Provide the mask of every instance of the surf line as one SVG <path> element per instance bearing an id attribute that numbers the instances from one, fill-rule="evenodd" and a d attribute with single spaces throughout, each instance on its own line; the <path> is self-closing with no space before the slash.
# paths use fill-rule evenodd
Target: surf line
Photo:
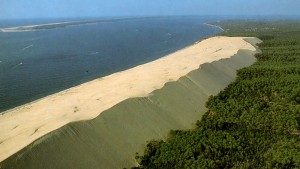
<path id="1" fill-rule="evenodd" d="M 217 25 L 210 24 L 208 23 L 204 23 L 204 25 L 211 26 L 211 27 L 215 27 L 223 31 L 225 31 L 223 28 Z"/>
<path id="2" fill-rule="evenodd" d="M 29 48 L 33 47 L 33 45 L 30 45 L 25 47 L 21 50 L 23 51 Z"/>
<path id="3" fill-rule="evenodd" d="M 11 67 L 11 71 L 12 70 L 24 64 L 22 63 L 24 62 L 21 62 Z"/>

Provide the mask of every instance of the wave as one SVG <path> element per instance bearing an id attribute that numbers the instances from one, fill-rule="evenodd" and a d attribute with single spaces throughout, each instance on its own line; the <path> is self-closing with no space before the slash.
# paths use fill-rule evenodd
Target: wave
<path id="1" fill-rule="evenodd" d="M 219 29 L 222 31 L 225 31 L 223 28 L 217 25 L 210 24 L 208 23 L 204 23 L 204 25 L 205 25 L 218 28 Z"/>
<path id="2" fill-rule="evenodd" d="M 96 55 L 100 53 L 97 51 L 95 52 L 91 52 L 90 55 Z"/>
<path id="3" fill-rule="evenodd" d="M 34 46 L 32 45 L 30 45 L 25 47 L 21 50 L 23 51 L 32 47 Z"/>
<path id="4" fill-rule="evenodd" d="M 22 63 L 24 62 L 21 62 L 11 67 L 10 70 L 12 70 L 24 64 Z"/>

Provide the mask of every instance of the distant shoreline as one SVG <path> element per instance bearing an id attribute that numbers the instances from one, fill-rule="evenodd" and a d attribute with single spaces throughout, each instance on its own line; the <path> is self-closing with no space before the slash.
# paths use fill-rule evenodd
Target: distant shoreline
<path id="1" fill-rule="evenodd" d="M 7 28 L 0 29 L 3 32 L 21 32 L 32 31 L 43 30 L 59 28 L 64 28 L 64 27 L 80 25 L 91 24 L 102 22 L 117 21 L 122 19 L 108 19 L 106 20 L 102 20 L 84 21 L 78 21 L 62 22 L 58 23 L 40 24 L 36 25 L 22 26 Z"/>
<path id="2" fill-rule="evenodd" d="M 33 31 L 35 30 L 35 27 L 42 26 L 52 26 L 66 24 L 75 23 L 73 22 L 60 22 L 62 23 L 57 23 L 43 24 L 35 25 L 23 26 L 13 27 L 0 29 L 3 32 L 18 32 Z"/>
<path id="3" fill-rule="evenodd" d="M 152 17 L 132 17 L 116 18 L 98 19 L 94 20 L 76 21 L 61 22 L 55 23 L 39 24 L 35 25 L 21 26 L 4 28 L 0 28 L 0 32 L 23 32 L 34 31 L 51 29 L 62 28 L 72 26 L 83 25 L 90 24 L 94 24 L 104 22 L 112 22 L 130 20 L 136 20 L 150 18 L 161 18 L 158 16 L 154 16 Z"/>
<path id="4" fill-rule="evenodd" d="M 40 24 L 35 25 L 21 26 L 5 28 L 0 29 L 1 32 L 24 32 L 41 30 L 54 29 L 58 28 L 62 28 L 72 26 L 82 25 L 99 23 L 104 22 L 110 22 L 127 20 L 142 19 L 144 18 L 113 18 L 111 19 L 102 19 L 94 20 L 78 21 L 60 22 L 56 23 Z"/>
<path id="5" fill-rule="evenodd" d="M 116 18 L 114 19 L 102 19 L 98 20 L 80 21 L 61 22 L 56 23 L 40 24 L 35 25 L 21 26 L 5 28 L 0 29 L 0 32 L 24 32 L 42 30 L 53 29 L 58 28 L 62 28 L 72 26 L 80 25 L 93 24 L 103 22 L 108 22 L 125 20 L 142 19 L 144 18 Z M 223 28 L 217 25 L 206 23 L 203 24 L 205 25 L 215 27 L 221 30 L 221 31 L 225 31 Z"/>

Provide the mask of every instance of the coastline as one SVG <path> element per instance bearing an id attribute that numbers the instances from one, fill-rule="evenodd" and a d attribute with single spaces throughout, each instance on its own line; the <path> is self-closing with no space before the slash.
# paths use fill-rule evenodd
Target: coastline
<path id="1" fill-rule="evenodd" d="M 63 27 L 75 26 L 80 25 L 95 24 L 95 23 L 111 21 L 109 20 L 97 20 L 93 21 L 77 21 L 59 22 L 55 23 L 39 24 L 35 25 L 21 26 L 5 28 L 0 29 L 1 32 L 21 32 L 36 31 L 40 30 L 53 29 Z M 117 20 L 119 19 L 115 19 L 113 20 Z M 51 28 L 46 28 L 49 27 Z"/>
<path id="2" fill-rule="evenodd" d="M 60 28 L 65 27 L 82 25 L 95 24 L 103 22 L 121 21 L 128 20 L 134 20 L 139 19 L 150 18 L 148 17 L 142 17 L 138 18 L 130 17 L 125 17 L 127 18 L 122 18 L 104 19 L 95 20 L 81 21 L 71 21 L 61 22 L 51 23 L 41 24 L 22 26 L 10 27 L 6 28 L 2 28 L 1 27 L 0 32 L 8 33 L 9 31 L 10 33 L 17 32 L 21 32 L 36 31 L 43 30 Z M 153 17 L 149 17 L 151 18 L 153 18 Z"/>
<path id="3" fill-rule="evenodd" d="M 79 22 L 77 21 L 72 21 L 68 22 L 60 22 L 56 23 L 42 24 L 35 25 L 21 26 L 14 27 L 4 28 L 0 29 L 1 32 L 22 32 L 35 31 L 40 29 L 35 29 L 33 28 L 44 26 L 53 26 L 57 25 L 57 26 L 65 24 L 76 24 Z M 42 28 L 41 30 L 43 30 Z"/>
<path id="4" fill-rule="evenodd" d="M 202 41 L 198 43 L 152 62 L 147 63 L 139 66 L 98 79 L 94 80 L 58 93 L 8 111 L 0 117 L 0 161 L 2 161 L 34 141 L 42 136 L 71 122 L 92 119 L 96 117 L 104 111 L 129 98 L 148 96 L 152 92 L 163 87 L 167 82 L 174 81 L 194 70 L 198 69 L 200 65 L 226 58 L 229 58 L 242 49 L 255 51 L 255 48 L 241 37 L 230 38 L 228 37 L 214 37 Z"/>

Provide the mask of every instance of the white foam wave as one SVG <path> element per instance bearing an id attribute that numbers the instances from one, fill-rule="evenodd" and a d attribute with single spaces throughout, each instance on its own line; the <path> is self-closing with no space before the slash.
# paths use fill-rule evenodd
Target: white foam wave
<path id="1" fill-rule="evenodd" d="M 204 25 L 205 25 L 218 28 L 219 29 L 222 31 L 225 31 L 223 28 L 217 25 L 210 24 L 208 23 L 204 23 Z"/>
<path id="2" fill-rule="evenodd" d="M 100 53 L 97 51 L 95 52 L 91 52 L 90 55 L 96 55 Z"/>
<path id="3" fill-rule="evenodd" d="M 34 46 L 32 45 L 30 45 L 25 47 L 21 50 L 23 51 L 32 47 Z"/>

